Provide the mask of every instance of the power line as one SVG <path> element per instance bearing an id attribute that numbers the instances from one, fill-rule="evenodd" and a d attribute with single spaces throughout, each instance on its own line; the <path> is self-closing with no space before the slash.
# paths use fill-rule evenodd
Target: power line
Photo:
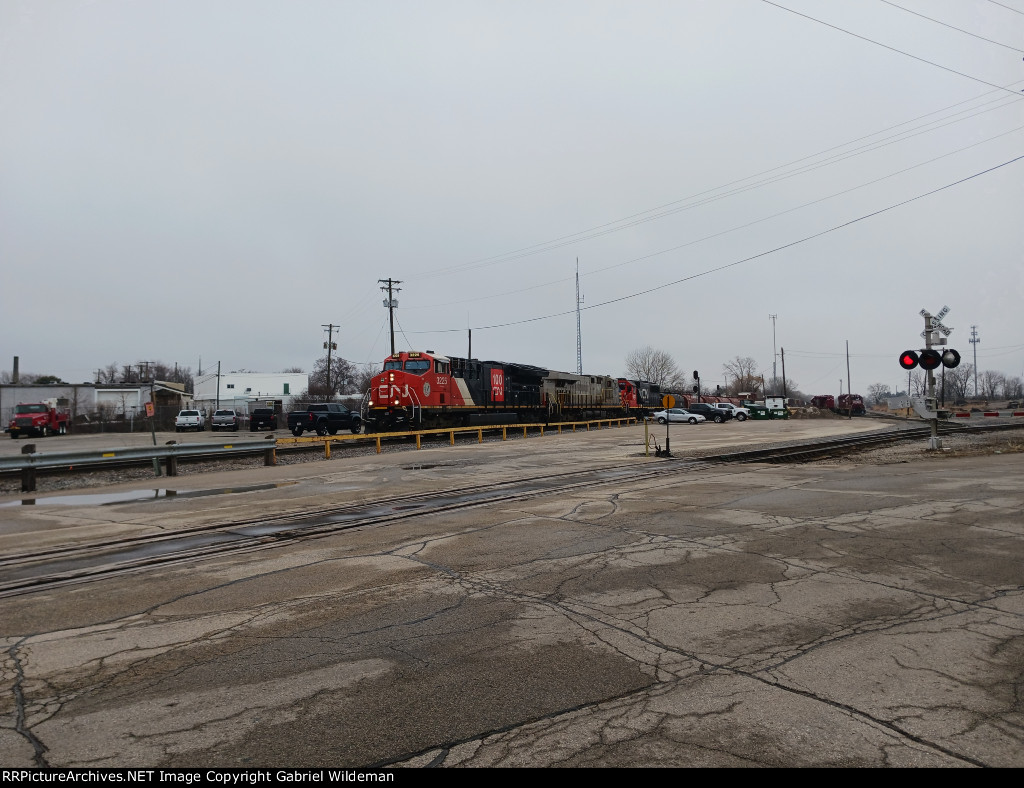
<path id="1" fill-rule="evenodd" d="M 742 178 L 615 220 L 580 231 L 516 249 L 508 252 L 421 274 L 417 279 L 425 279 L 497 265 L 617 232 L 685 210 L 793 176 L 785 173 L 717 195 L 715 193 L 840 150 L 885 133 L 978 100 L 998 91 L 990 91 L 984 94 L 961 101 L 866 135 Z M 868 152 L 978 115 L 1008 106 L 1009 102 L 1004 94 L 979 106 L 1003 101 L 998 106 L 976 112 L 929 129 L 928 126 L 972 111 L 966 109 L 868 144 L 861 146 L 860 153 Z M 855 154 L 849 151 L 845 154 L 837 153 L 815 164 L 807 164 L 801 172 L 808 172 L 830 163 L 844 160 Z M 1013 91 L 1008 91 L 1014 99 L 1021 98 Z"/>
<path id="2" fill-rule="evenodd" d="M 1024 159 L 1022 155 L 955 181 L 861 216 L 793 241 L 730 263 L 700 272 L 660 285 L 583 307 L 584 310 L 595 309 L 635 298 L 655 292 L 720 271 L 725 270 L 798 245 L 930 196 L 959 185 Z M 570 311 L 561 312 L 497 324 L 474 327 L 475 331 L 509 327 L 565 316 L 574 313 Z M 416 334 L 439 333 L 451 333 L 465 329 L 438 329 L 410 332 Z"/>
<path id="3" fill-rule="evenodd" d="M 919 61 L 972 80 L 1011 93 L 1018 98 L 1022 98 L 1019 94 L 1004 87 L 942 65 L 867 37 L 816 18 L 781 5 L 770 0 L 760 0 L 762 2 L 780 9 L 841 32 Z"/>
<path id="4" fill-rule="evenodd" d="M 1024 15 L 1024 11 L 1021 11 L 999 2 L 995 0 L 989 0 L 987 1 L 993 4 L 1002 7 L 1015 13 Z"/>
<path id="5" fill-rule="evenodd" d="M 858 190 L 903 174 L 1010 134 L 1024 130 L 1024 126 L 1019 126 L 1013 129 L 896 171 L 881 177 L 754 220 L 674 246 L 590 271 L 587 275 L 593 275 L 642 261 L 685 248 L 747 228 Z M 506 298 L 510 295 L 548 287 L 565 282 L 567 278 L 563 278 L 515 290 L 507 290 L 487 296 L 474 296 L 474 298 L 415 307 L 421 309 L 432 309 L 464 303 L 469 300 L 475 302 L 495 298 Z"/>
<path id="6" fill-rule="evenodd" d="M 922 18 L 981 40 L 1018 52 L 1024 52 L 1022 49 L 989 39 L 958 27 L 954 26 L 904 7 L 888 0 L 878 0 L 881 2 L 906 12 Z"/>

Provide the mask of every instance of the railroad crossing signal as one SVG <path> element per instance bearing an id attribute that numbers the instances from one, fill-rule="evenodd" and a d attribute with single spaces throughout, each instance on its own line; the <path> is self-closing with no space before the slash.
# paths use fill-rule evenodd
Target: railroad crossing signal
<path id="1" fill-rule="evenodd" d="M 918 352 L 911 350 L 904 351 L 901 355 L 899 361 L 902 368 L 908 370 L 914 369 L 919 365 L 926 370 L 934 370 L 941 366 L 948 368 L 955 368 L 960 364 L 961 356 L 955 349 L 948 349 L 940 353 L 938 350 L 928 348 Z"/>

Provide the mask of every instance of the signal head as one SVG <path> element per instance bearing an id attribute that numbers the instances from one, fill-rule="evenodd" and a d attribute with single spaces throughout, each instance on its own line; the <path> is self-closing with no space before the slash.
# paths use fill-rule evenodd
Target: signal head
<path id="1" fill-rule="evenodd" d="M 953 349 L 946 349 L 942 354 L 942 364 L 947 368 L 955 368 L 960 364 L 961 358 L 959 352 Z"/>
<path id="2" fill-rule="evenodd" d="M 922 368 L 929 371 L 937 369 L 942 363 L 942 356 L 937 350 L 931 349 L 927 349 L 920 352 L 919 362 Z"/>
<path id="3" fill-rule="evenodd" d="M 899 360 L 901 367 L 908 370 L 914 369 L 918 364 L 919 359 L 917 353 L 912 350 L 907 350 L 902 353 Z"/>

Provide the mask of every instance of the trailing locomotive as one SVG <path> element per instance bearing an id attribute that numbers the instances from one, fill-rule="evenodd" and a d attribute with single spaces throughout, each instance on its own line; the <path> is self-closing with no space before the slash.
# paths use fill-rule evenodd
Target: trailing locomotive
<path id="1" fill-rule="evenodd" d="M 395 353 L 384 360 L 382 371 L 372 378 L 365 420 L 368 431 L 410 430 L 446 427 L 520 423 L 546 423 L 626 415 L 639 405 L 632 404 L 650 396 L 650 384 L 630 380 L 631 393 L 624 394 L 618 378 L 600 375 L 579 375 L 522 364 L 444 356 L 431 352 L 403 352 Z"/>

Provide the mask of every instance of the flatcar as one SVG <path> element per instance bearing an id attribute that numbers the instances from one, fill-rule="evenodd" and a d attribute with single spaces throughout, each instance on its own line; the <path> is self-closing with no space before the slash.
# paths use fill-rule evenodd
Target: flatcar
<path id="1" fill-rule="evenodd" d="M 367 431 L 407 430 L 514 423 L 545 423 L 625 415 L 636 407 L 624 401 L 619 378 L 602 375 L 584 375 L 556 371 L 531 365 L 446 356 L 429 350 L 425 352 L 405 351 L 395 353 L 385 359 L 382 371 L 372 378 L 365 418 Z M 644 396 L 650 396 L 649 383 Z"/>

